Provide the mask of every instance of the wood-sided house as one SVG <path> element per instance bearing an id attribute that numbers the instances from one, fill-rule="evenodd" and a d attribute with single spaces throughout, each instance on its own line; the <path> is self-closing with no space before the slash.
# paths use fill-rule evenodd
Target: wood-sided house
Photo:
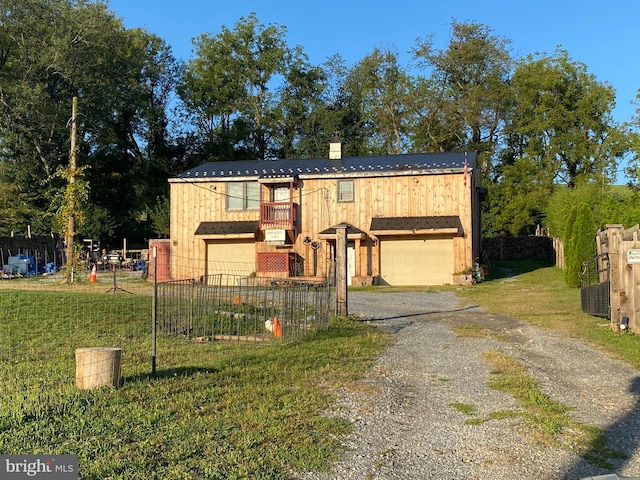
<path id="1" fill-rule="evenodd" d="M 220 273 L 277 278 L 299 277 L 321 279 L 331 276 L 335 258 L 336 226 L 347 224 L 347 275 L 349 284 L 432 285 L 457 283 L 459 277 L 455 274 L 469 268 L 480 253 L 480 174 L 475 152 L 430 153 L 341 158 L 340 145 L 332 144 L 329 158 L 262 161 L 228 161 L 206 163 L 170 179 L 171 216 L 170 239 L 171 277 L 175 279 L 200 277 Z"/>

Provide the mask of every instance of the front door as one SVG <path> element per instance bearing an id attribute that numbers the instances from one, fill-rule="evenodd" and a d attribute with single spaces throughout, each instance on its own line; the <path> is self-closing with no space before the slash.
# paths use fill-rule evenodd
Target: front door
<path id="1" fill-rule="evenodd" d="M 278 186 L 273 189 L 272 194 L 273 198 L 273 202 L 277 203 L 281 203 L 284 205 L 276 205 L 273 207 L 274 211 L 274 220 L 281 221 L 289 221 L 290 209 L 289 203 L 291 198 L 289 186 Z"/>
<path id="2" fill-rule="evenodd" d="M 289 203 L 291 198 L 290 194 L 290 190 L 288 186 L 280 186 L 273 189 L 273 202 L 282 202 Z"/>
<path id="3" fill-rule="evenodd" d="M 355 242 L 348 242 L 347 247 L 347 285 L 352 285 L 352 280 L 356 273 L 355 270 L 355 253 L 356 255 L 355 246 Z"/>
<path id="4" fill-rule="evenodd" d="M 352 285 L 352 279 L 356 274 L 356 255 L 355 242 L 351 241 L 347 243 L 346 255 L 347 271 L 347 285 Z M 331 255 L 334 262 L 335 263 L 337 257 L 336 250 L 336 245 L 334 241 L 330 243 L 332 251 Z"/>

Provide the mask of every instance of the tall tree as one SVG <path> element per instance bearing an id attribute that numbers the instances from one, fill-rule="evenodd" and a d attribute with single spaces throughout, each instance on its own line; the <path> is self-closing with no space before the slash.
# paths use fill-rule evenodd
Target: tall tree
<path id="1" fill-rule="evenodd" d="M 508 40 L 494 35 L 489 27 L 475 22 L 462 23 L 454 21 L 452 25 L 452 36 L 446 49 L 439 50 L 434 47 L 433 36 L 419 41 L 413 52 L 417 65 L 426 69 L 430 73 L 427 93 L 434 96 L 428 103 L 428 117 L 423 125 L 450 131 L 449 136 L 439 132 L 435 137 L 448 140 L 455 136 L 463 136 L 456 142 L 460 147 L 479 151 L 484 174 L 489 176 L 491 172 L 490 160 L 500 139 L 506 113 L 512 105 L 509 82 L 513 64 Z M 438 118 L 433 108 L 437 108 L 444 113 Z"/>
<path id="2" fill-rule="evenodd" d="M 326 152 L 328 143 L 322 140 L 328 138 L 325 119 L 326 105 L 326 97 L 325 93 L 328 87 L 328 79 L 324 70 L 320 67 L 310 65 L 306 56 L 298 46 L 292 55 L 290 64 L 285 72 L 282 85 L 277 89 L 279 98 L 278 108 L 281 112 L 278 132 L 274 138 L 274 143 L 280 146 L 273 151 L 280 158 L 306 158 L 318 156 L 322 152 Z"/>
<path id="3" fill-rule="evenodd" d="M 415 102 L 413 107 L 414 117 L 413 127 L 410 131 L 412 150 L 422 152 L 449 151 L 461 150 L 465 148 L 466 142 L 465 132 L 466 128 L 464 120 L 455 109 L 454 105 L 443 94 L 442 86 L 434 79 L 421 76 L 415 79 L 414 94 Z"/>
<path id="4" fill-rule="evenodd" d="M 233 58 L 233 46 L 224 42 L 221 36 L 212 38 L 206 34 L 194 39 L 195 57 L 187 62 L 181 81 L 177 88 L 178 94 L 184 104 L 188 122 L 196 129 L 193 138 L 197 145 L 193 154 L 201 157 L 200 161 L 211 159 L 229 160 L 235 157 L 236 140 L 233 130 L 233 121 L 238 115 L 240 100 L 244 93 L 244 86 L 239 79 L 237 60 Z"/>
<path id="5" fill-rule="evenodd" d="M 554 188 L 552 180 L 541 170 L 537 164 L 529 159 L 523 158 L 516 165 L 512 164 L 503 166 L 499 182 L 492 183 L 490 188 L 491 197 L 487 211 L 483 218 L 483 235 L 488 236 L 532 235 L 537 227 L 545 223 L 545 209 L 550 195 Z"/>
<path id="6" fill-rule="evenodd" d="M 410 126 L 413 101 L 413 87 L 411 78 L 400 65 L 397 53 L 390 50 L 384 51 L 376 48 L 372 53 L 366 56 L 352 68 L 346 81 L 347 88 L 360 100 L 360 107 L 363 117 L 369 144 L 369 154 L 399 154 L 404 153 L 410 149 L 409 140 Z"/>
<path id="7" fill-rule="evenodd" d="M 499 203 L 515 185 L 521 184 L 523 178 L 515 172 L 511 172 L 510 184 L 498 191 L 493 191 L 500 180 L 500 166 L 497 153 L 504 147 L 504 133 L 505 121 L 514 105 L 510 83 L 514 65 L 509 40 L 495 35 L 488 26 L 473 22 L 462 23 L 453 21 L 450 41 L 445 49 L 436 49 L 433 36 L 419 40 L 413 52 L 417 66 L 423 68 L 427 75 L 418 81 L 419 92 L 417 105 L 418 119 L 412 136 L 415 150 L 451 150 L 468 149 L 477 151 L 479 164 L 484 182 L 488 189 L 488 202 L 483 203 L 483 219 L 486 225 L 485 233 L 504 233 L 513 229 L 518 231 L 529 228 L 523 224 L 526 218 L 519 214 L 513 223 L 506 218 Z M 537 214 L 530 211 L 527 221 Z"/>
<path id="8" fill-rule="evenodd" d="M 168 98 L 165 91 L 171 86 L 172 58 L 166 45 L 158 38 L 142 30 L 127 30 L 102 2 L 76 2 L 68 0 L 0 0 L 0 135 L 2 142 L 0 161 L 2 180 L 13 188 L 38 213 L 36 218 L 24 218 L 26 222 L 38 225 L 39 233 L 48 233 L 52 227 L 53 200 L 62 189 L 64 176 L 55 173 L 67 164 L 69 156 L 69 121 L 72 96 L 79 96 L 77 164 L 91 167 L 83 171 L 90 186 L 88 210 L 98 208 L 108 211 L 117 226 L 115 234 L 127 232 L 147 203 L 153 205 L 156 195 L 145 193 L 147 183 L 139 181 L 143 174 L 149 175 L 149 158 L 156 157 L 167 135 L 164 113 Z"/>
<path id="9" fill-rule="evenodd" d="M 346 156 L 365 156 L 369 150 L 369 138 L 366 126 L 367 120 L 362 109 L 361 91 L 357 88 L 351 88 L 350 81 L 350 69 L 343 58 L 339 55 L 333 55 L 324 62 L 322 67 L 328 81 L 324 95 L 324 107 L 321 112 L 323 128 L 323 136 L 319 138 L 320 144 L 319 155 L 327 156 L 327 146 L 333 134 L 338 133 L 343 144 L 342 153 Z"/>
<path id="10" fill-rule="evenodd" d="M 615 92 L 611 86 L 597 81 L 593 74 L 588 73 L 585 65 L 570 59 L 566 51 L 558 50 L 554 56 L 541 55 L 526 57 L 517 67 L 512 80 L 515 99 L 515 107 L 509 125 L 510 144 L 514 158 L 529 157 L 535 160 L 554 181 L 574 186 L 581 181 L 597 180 L 608 182 L 612 181 L 619 162 L 628 149 L 627 138 L 619 126 L 613 121 L 611 113 L 615 103 Z"/>
<path id="11" fill-rule="evenodd" d="M 5 226 L 10 230 L 20 230 L 27 224 L 35 225 L 35 231 L 45 228 L 50 232 L 52 213 L 47 207 L 51 200 L 52 192 L 57 187 L 53 178 L 57 168 L 68 159 L 68 131 L 66 127 L 71 111 L 72 86 L 70 80 L 71 70 L 75 70 L 73 62 L 73 52 L 81 46 L 83 36 L 88 27 L 80 24 L 73 35 L 72 30 L 63 28 L 64 19 L 70 19 L 72 8 L 64 1 L 24 0 L 0 0 L 0 120 L 1 154 L 3 183 L 9 186 L 21 198 L 25 207 L 20 210 L 31 214 L 18 220 L 18 224 Z"/>
<path id="12" fill-rule="evenodd" d="M 282 113 L 278 107 L 278 98 L 272 87 L 279 77 L 285 75 L 293 53 L 284 40 L 286 28 L 276 25 L 263 26 L 254 13 L 242 18 L 236 24 L 233 31 L 223 26 L 221 32 L 214 36 L 202 35 L 194 41 L 196 57 L 187 63 L 185 76 L 179 90 L 181 96 L 207 144 L 214 147 L 212 153 L 220 152 L 219 158 L 229 159 L 231 152 L 235 157 L 267 159 L 276 156 L 278 145 L 275 140 L 278 123 L 281 119 Z"/>

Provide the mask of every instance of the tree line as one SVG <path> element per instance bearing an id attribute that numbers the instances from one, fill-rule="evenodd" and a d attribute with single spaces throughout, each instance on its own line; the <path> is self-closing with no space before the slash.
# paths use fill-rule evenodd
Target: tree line
<path id="1" fill-rule="evenodd" d="M 449 43 L 440 49 L 428 32 L 411 47 L 409 64 L 401 65 L 399 53 L 391 49 L 376 49 L 351 66 L 337 52 L 320 65 L 311 64 L 302 46 L 287 44 L 285 25 L 262 24 L 254 13 L 239 19 L 233 27 L 195 37 L 192 58 L 178 60 L 165 40 L 142 28 L 127 29 L 105 1 L 75 0 L 0 0 L 0 235 L 30 230 L 42 234 L 65 231 L 64 214 L 73 194 L 77 236 L 107 240 L 146 238 L 168 235 L 168 178 L 206 161 L 326 157 L 331 136 L 339 132 L 345 156 L 467 150 L 478 151 L 487 199 L 483 206 L 483 232 L 485 236 L 530 234 L 541 226 L 562 237 L 571 207 L 580 202 L 590 204 L 596 225 L 639 223 L 638 180 L 636 118 L 624 124 L 614 122 L 615 90 L 589 72 L 587 66 L 572 59 L 566 50 L 515 57 L 508 39 L 496 35 L 489 26 L 474 22 L 452 22 Z M 69 172 L 71 104 L 78 97 L 76 171 Z M 628 158 L 628 189 L 611 188 L 619 170 Z M 71 175 L 78 186 L 70 193 L 68 186 Z"/>

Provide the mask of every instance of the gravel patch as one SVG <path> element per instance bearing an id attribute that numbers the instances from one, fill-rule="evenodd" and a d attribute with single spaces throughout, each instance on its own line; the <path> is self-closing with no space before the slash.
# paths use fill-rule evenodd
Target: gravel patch
<path id="1" fill-rule="evenodd" d="M 395 335 L 395 341 L 376 362 L 363 382 L 366 388 L 345 392 L 329 414 L 348 418 L 354 424 L 354 433 L 344 440 L 346 451 L 342 459 L 328 473 L 306 472 L 297 477 L 305 480 L 366 479 L 571 480 L 614 472 L 626 476 L 640 476 L 640 420 L 639 409 L 640 378 L 638 371 L 577 340 L 566 338 L 506 316 L 488 314 L 478 307 L 463 305 L 453 292 L 425 293 L 389 293 L 349 292 L 349 312 Z M 496 411 L 517 409 L 516 401 L 507 394 L 489 388 L 490 368 L 482 358 L 483 352 L 494 349 L 519 359 L 554 401 L 572 407 L 572 416 L 578 421 L 604 429 L 609 440 L 609 446 L 627 454 L 627 459 L 613 460 L 614 470 L 604 470 L 567 451 L 535 444 L 519 419 L 492 420 L 476 425 L 464 424 L 469 417 L 451 405 L 455 403 L 473 405 L 479 418 Z M 477 325 L 490 329 L 500 336 L 458 337 L 451 331 L 455 325 Z"/>

